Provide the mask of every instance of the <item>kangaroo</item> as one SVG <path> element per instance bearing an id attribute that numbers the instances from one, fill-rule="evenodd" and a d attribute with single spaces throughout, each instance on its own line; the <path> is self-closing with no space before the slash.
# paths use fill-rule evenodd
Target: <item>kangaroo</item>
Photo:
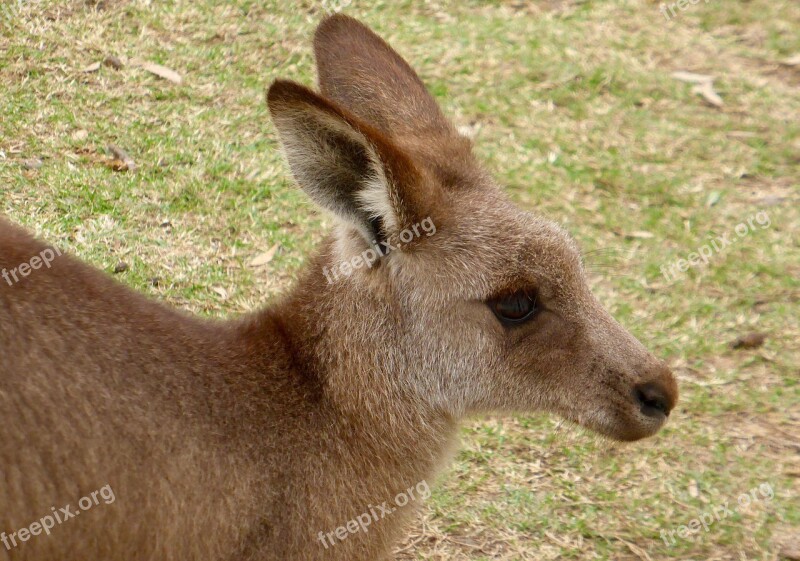
<path id="1" fill-rule="evenodd" d="M 677 385 L 670 371 L 605 311 L 589 291 L 577 244 L 557 224 L 515 207 L 477 162 L 470 142 L 448 121 L 413 69 L 385 42 L 356 20 L 339 14 L 322 20 L 313 38 L 320 93 L 290 81 L 274 81 L 266 99 L 293 177 L 310 198 L 335 216 L 336 226 L 289 292 L 258 313 L 230 321 L 196 318 L 141 296 L 81 262 L 41 242 L 3 219 L 0 225 L 0 559 L 45 561 L 126 560 L 376 561 L 388 559 L 414 509 L 454 452 L 459 419 L 482 412 L 548 411 L 614 439 L 632 441 L 656 434 L 677 402 Z"/>

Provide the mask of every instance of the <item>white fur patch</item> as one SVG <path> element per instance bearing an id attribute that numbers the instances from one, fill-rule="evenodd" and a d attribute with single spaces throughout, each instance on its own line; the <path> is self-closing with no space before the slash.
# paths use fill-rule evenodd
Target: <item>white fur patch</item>
<path id="1" fill-rule="evenodd" d="M 375 177 L 367 181 L 363 190 L 358 193 L 357 197 L 372 218 L 381 218 L 386 229 L 391 232 L 395 232 L 399 230 L 397 216 L 389 194 L 389 184 L 382 166 L 375 165 Z"/>

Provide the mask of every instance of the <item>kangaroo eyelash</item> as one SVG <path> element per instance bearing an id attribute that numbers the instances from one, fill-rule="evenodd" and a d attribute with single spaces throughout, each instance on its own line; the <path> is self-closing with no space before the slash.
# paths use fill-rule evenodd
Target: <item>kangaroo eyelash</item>
<path id="1" fill-rule="evenodd" d="M 536 292 L 532 290 L 521 290 L 504 294 L 487 301 L 489 307 L 501 323 L 509 326 L 522 324 L 530 320 L 535 316 L 539 309 Z"/>

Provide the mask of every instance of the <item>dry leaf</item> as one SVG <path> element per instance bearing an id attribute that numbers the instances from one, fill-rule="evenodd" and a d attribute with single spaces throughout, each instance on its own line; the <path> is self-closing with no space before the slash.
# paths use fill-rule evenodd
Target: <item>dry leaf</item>
<path id="1" fill-rule="evenodd" d="M 279 244 L 275 244 L 267 251 L 257 256 L 249 262 L 250 267 L 259 267 L 267 265 L 271 261 L 275 255 L 279 247 Z"/>
<path id="2" fill-rule="evenodd" d="M 36 170 L 40 169 L 43 165 L 42 159 L 37 158 L 32 158 L 30 159 L 24 160 L 21 162 L 21 166 L 27 170 Z"/>
<path id="3" fill-rule="evenodd" d="M 706 102 L 713 106 L 718 108 L 724 105 L 722 98 L 717 94 L 713 87 L 713 82 L 706 82 L 701 84 L 695 85 L 692 89 L 693 93 L 700 95 Z"/>
<path id="4" fill-rule="evenodd" d="M 109 162 L 109 166 L 116 171 L 135 171 L 137 166 L 132 158 L 124 150 L 113 144 L 108 144 L 108 151 L 113 155 L 113 159 Z"/>
<path id="5" fill-rule="evenodd" d="M 95 72 L 99 70 L 101 66 L 101 62 L 96 62 L 92 64 L 82 69 L 81 68 L 81 72 L 86 73 L 91 73 Z"/>
<path id="6" fill-rule="evenodd" d="M 683 82 L 694 84 L 692 92 L 701 96 L 708 103 L 713 106 L 718 108 L 723 106 L 724 102 L 714 89 L 713 84 L 714 79 L 713 76 L 682 71 L 672 72 L 672 77 Z"/>
<path id="7" fill-rule="evenodd" d="M 722 197 L 722 193 L 719 191 L 713 191 L 709 193 L 709 194 L 706 200 L 705 207 L 712 207 L 716 205 L 720 201 Z"/>
<path id="8" fill-rule="evenodd" d="M 182 77 L 173 70 L 158 64 L 147 62 L 142 62 L 141 68 L 155 75 L 178 85 L 182 84 Z"/>
<path id="9" fill-rule="evenodd" d="M 223 300 L 227 300 L 228 298 L 228 293 L 225 288 L 221 287 L 212 287 L 212 290 L 220 296 Z"/>
<path id="10" fill-rule="evenodd" d="M 787 66 L 800 66 L 800 53 L 799 53 L 795 55 L 780 62 L 784 65 Z"/>
<path id="11" fill-rule="evenodd" d="M 689 493 L 690 496 L 696 498 L 699 496 L 699 491 L 698 484 L 696 480 L 692 480 L 689 485 L 688 489 Z"/>
<path id="12" fill-rule="evenodd" d="M 645 231 L 636 231 L 626 234 L 626 238 L 637 239 L 651 239 L 655 237 L 653 233 Z"/>
<path id="13" fill-rule="evenodd" d="M 769 196 L 763 197 L 758 199 L 759 205 L 768 207 L 781 205 L 782 204 L 789 200 L 785 197 L 777 196 Z"/>
<path id="14" fill-rule="evenodd" d="M 758 133 L 750 131 L 731 131 L 726 134 L 731 138 L 738 139 L 750 139 L 759 137 Z"/>
<path id="15" fill-rule="evenodd" d="M 75 131 L 72 135 L 72 139 L 76 141 L 82 141 L 88 138 L 88 131 L 84 130 L 85 129 L 81 129 L 77 131 Z"/>
<path id="16" fill-rule="evenodd" d="M 746 334 L 739 337 L 730 344 L 733 349 L 749 349 L 761 347 L 767 337 L 765 333 L 753 332 Z"/>
<path id="17" fill-rule="evenodd" d="M 714 78 L 712 76 L 683 71 L 677 71 L 673 72 L 671 76 L 676 79 L 687 83 L 698 84 L 708 83 L 713 82 Z"/>

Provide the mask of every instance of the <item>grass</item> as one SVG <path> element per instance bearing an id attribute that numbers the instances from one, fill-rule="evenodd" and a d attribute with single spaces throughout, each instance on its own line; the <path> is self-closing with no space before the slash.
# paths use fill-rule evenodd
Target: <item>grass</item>
<path id="1" fill-rule="evenodd" d="M 655 439 L 631 446 L 610 443 L 541 415 L 477 419 L 464 426 L 462 452 L 439 483 L 397 558 L 422 560 L 571 559 L 778 559 L 781 542 L 800 534 L 800 279 L 800 93 L 800 69 L 779 63 L 800 51 L 800 7 L 794 1 L 699 2 L 666 21 L 656 2 L 630 1 L 353 2 L 344 9 L 384 35 L 411 61 L 456 123 L 476 131 L 479 156 L 519 203 L 562 221 L 585 249 L 595 291 L 614 314 L 650 348 L 668 360 L 682 382 L 682 401 L 667 429 Z M 102 0 L 98 2 L 28 0 L 0 12 L 0 210 L 47 239 L 109 272 L 122 260 L 131 267 L 118 277 L 129 286 L 194 312 L 223 316 L 252 310 L 288 286 L 330 224 L 289 181 L 263 99 L 264 88 L 277 76 L 313 83 L 310 35 L 324 8 L 317 2 Z M 687 539 L 668 546 L 660 536 L 763 484 L 774 491 Z M 669 282 L 659 270 L 726 233 L 737 241 Z M 178 86 L 131 66 L 81 71 L 109 55 L 160 63 L 181 73 L 185 82 Z M 711 74 L 725 106 L 712 108 L 670 73 L 680 70 Z M 136 172 L 116 173 L 106 165 L 108 143 L 122 147 L 137 163 Z M 728 343 L 749 330 L 768 334 L 762 348 L 732 351 Z M 760 212 L 768 213 L 769 227 L 755 226 L 739 239 L 735 226 Z M 280 249 L 266 268 L 251 268 L 250 260 L 277 244 Z"/>

